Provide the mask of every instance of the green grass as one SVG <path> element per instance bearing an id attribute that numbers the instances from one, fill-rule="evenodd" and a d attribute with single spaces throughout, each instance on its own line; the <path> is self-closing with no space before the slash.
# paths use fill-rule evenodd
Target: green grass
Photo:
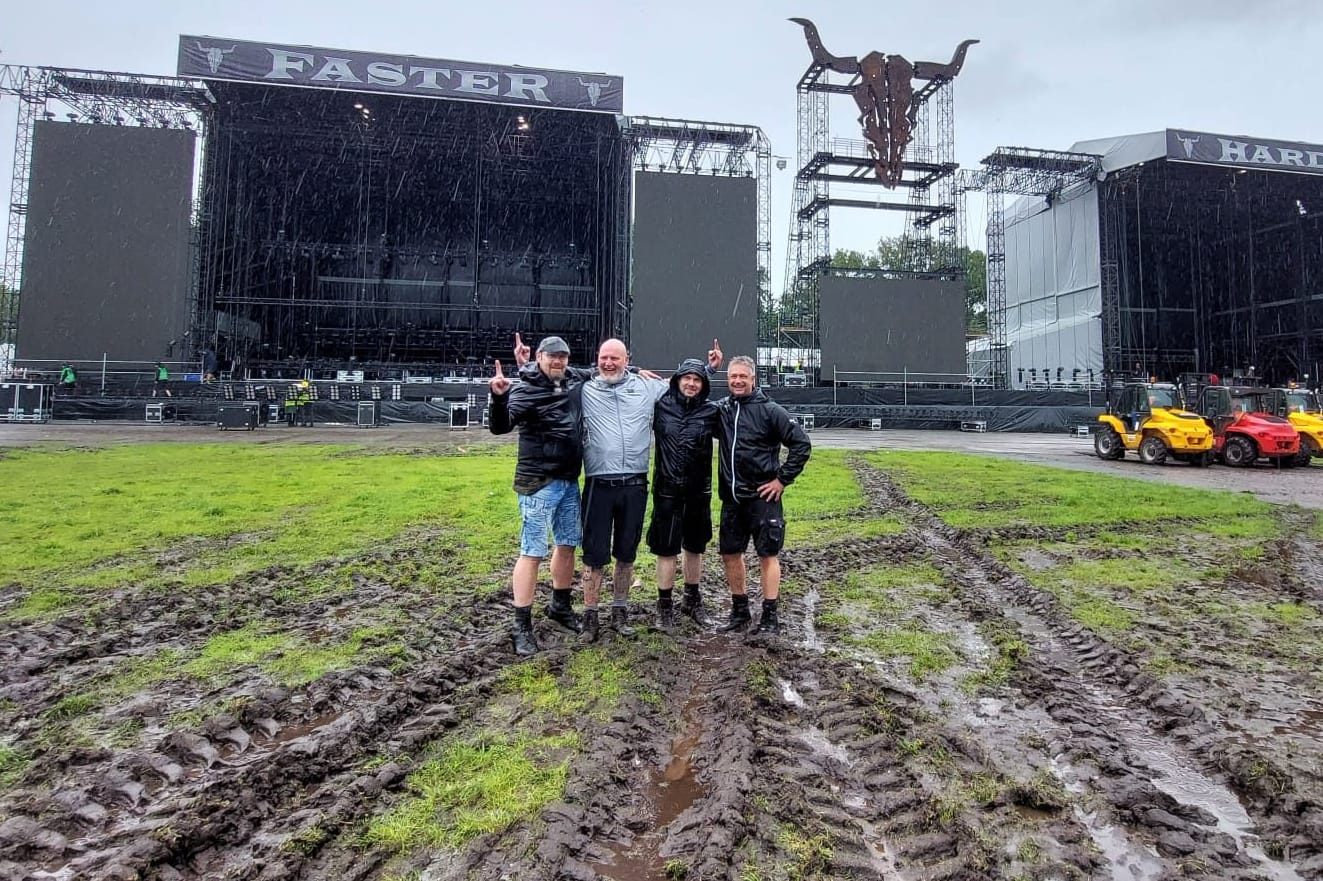
<path id="1" fill-rule="evenodd" d="M 1160 678 L 1179 673 L 1193 673 L 1196 668 L 1192 665 L 1183 662 L 1167 654 L 1158 654 L 1146 659 L 1143 665 L 1145 670 L 1152 675 Z"/>
<path id="2" fill-rule="evenodd" d="M 1199 580 L 1202 572 L 1176 556 L 1158 556 L 1093 559 L 1081 559 L 1059 566 L 1041 569 L 1022 567 L 1022 574 L 1035 586 L 1056 591 L 1069 585 L 1089 588 L 1106 585 L 1134 592 L 1165 591 L 1177 589 L 1183 584 Z"/>
<path id="3" fill-rule="evenodd" d="M 796 519 L 832 516 L 863 508 L 865 501 L 862 491 L 848 465 L 847 452 L 839 450 L 815 450 L 804 472 L 786 491 L 783 498 L 787 521 L 792 522 Z"/>
<path id="4" fill-rule="evenodd" d="M 883 451 L 869 454 L 868 460 L 887 471 L 912 498 L 933 508 L 948 524 L 963 528 L 1022 526 L 1101 526 L 1137 521 L 1199 518 L 1227 535 L 1239 528 L 1256 532 L 1268 527 L 1265 522 L 1253 522 L 1267 515 L 1271 507 L 1247 494 L 1200 490 L 971 455 L 942 452 Z"/>
<path id="5" fill-rule="evenodd" d="M 1305 624 L 1312 623 L 1318 619 L 1318 614 L 1308 605 L 1296 602 L 1283 602 L 1279 603 L 1252 603 L 1246 606 L 1246 612 L 1266 622 L 1290 629 Z"/>
<path id="6" fill-rule="evenodd" d="M 0 745 L 0 790 L 7 789 L 14 785 L 21 777 L 29 761 L 29 757 L 22 751 L 15 747 L 7 745 Z"/>
<path id="7" fill-rule="evenodd" d="M 802 881 L 817 877 L 828 868 L 834 853 L 830 836 L 826 833 L 807 835 L 799 826 L 783 825 L 777 829 L 777 845 L 789 858 L 783 869 L 785 878 L 789 881 Z"/>
<path id="8" fill-rule="evenodd" d="M 783 497 L 786 519 L 786 546 L 823 544 L 848 538 L 868 538 L 901 533 L 906 527 L 901 519 L 887 513 L 868 509 L 861 489 L 848 463 L 851 453 L 838 450 L 815 450 L 803 475 L 788 489 Z"/>
<path id="9" fill-rule="evenodd" d="M 558 678 L 551 673 L 545 660 L 539 659 L 508 668 L 501 674 L 500 687 L 503 692 L 519 695 L 526 706 L 561 719 L 571 719 L 586 712 L 598 719 L 609 718 L 626 692 L 636 690 L 637 678 L 632 669 L 632 658 L 616 654 L 607 647 L 593 647 L 574 652 L 570 657 L 563 676 Z"/>
<path id="10" fill-rule="evenodd" d="M 949 591 L 944 586 L 944 578 L 936 568 L 927 562 L 883 566 L 850 573 L 843 584 L 830 584 L 823 591 L 831 599 L 862 605 L 874 612 L 885 613 L 912 607 L 917 599 L 939 605 L 949 598 Z"/>
<path id="11" fill-rule="evenodd" d="M 1064 589 L 1057 593 L 1074 619 L 1091 629 L 1104 633 L 1122 633 L 1130 630 L 1134 625 L 1137 617 L 1136 613 L 1115 603 L 1106 597 L 1091 591 L 1079 589 Z"/>
<path id="12" fill-rule="evenodd" d="M 920 681 L 944 671 L 956 663 L 958 658 L 947 636 L 924 628 L 917 622 L 908 622 L 901 629 L 877 631 L 860 636 L 847 636 L 846 641 L 868 650 L 881 658 L 892 659 L 908 659 L 908 672 L 912 679 Z"/>
<path id="13" fill-rule="evenodd" d="M 384 626 L 355 628 L 344 640 L 315 644 L 297 635 L 279 632 L 270 623 L 258 622 L 213 636 L 195 654 L 169 648 L 148 656 L 128 658 L 118 663 L 111 672 L 84 691 L 68 695 L 48 711 L 48 717 L 57 721 L 83 717 L 111 702 L 171 679 L 188 679 L 219 686 L 241 668 L 254 666 L 272 681 L 289 687 L 309 683 L 332 671 L 362 664 L 377 663 L 397 656 L 402 648 L 395 640 L 396 630 Z"/>
<path id="14" fill-rule="evenodd" d="M 501 573 L 515 553 L 518 525 L 516 497 L 510 488 L 514 451 L 507 445 L 475 445 L 464 452 L 429 455 L 378 453 L 344 445 L 247 444 L 128 444 L 96 450 L 19 448 L 0 460 L 0 582 L 30 589 L 6 617 L 20 620 L 51 615 L 94 603 L 101 588 L 123 586 L 191 589 L 230 582 L 272 567 L 299 573 L 296 585 L 276 588 L 293 600 L 349 591 L 362 579 L 385 581 L 403 588 L 431 589 L 459 578 Z M 785 495 L 791 545 L 899 533 L 903 524 L 891 515 L 868 516 L 861 491 L 841 451 L 817 451 L 805 475 Z M 394 547 L 411 552 L 382 559 L 363 555 Z M 654 558 L 642 554 L 636 571 L 647 578 Z M 502 590 L 505 578 L 491 578 L 489 589 Z M 45 488 L 38 495 L 24 489 L 34 484 Z"/>
<path id="15" fill-rule="evenodd" d="M 815 519 L 793 519 L 787 512 L 786 535 L 786 547 L 824 544 L 849 539 L 865 539 L 898 534 L 904 531 L 906 523 L 898 517 L 891 515 L 861 519 L 842 517 L 830 517 Z"/>
<path id="16" fill-rule="evenodd" d="M 409 797 L 386 813 L 370 821 L 363 837 L 367 843 L 406 852 L 422 847 L 458 848 L 480 835 L 504 831 L 518 821 L 538 815 L 542 808 L 563 795 L 570 754 L 579 747 L 578 736 L 574 733 L 554 736 L 516 736 L 490 735 L 443 743 L 437 755 L 420 766 L 407 780 Z"/>
<path id="17" fill-rule="evenodd" d="M 962 680 L 961 687 L 971 694 L 985 688 L 1000 688 L 1008 684 L 1012 675 L 1028 654 L 1030 648 L 1013 626 L 1003 620 L 991 620 L 979 624 L 980 632 L 993 648 L 993 655 L 986 669 L 975 671 Z"/>
<path id="18" fill-rule="evenodd" d="M 480 447 L 465 454 L 415 456 L 398 454 L 356 455 L 353 447 L 316 445 L 161 444 L 124 446 L 92 451 L 19 449 L 0 461 L 0 583 L 38 587 L 18 614 L 26 617 L 69 605 L 65 586 L 94 588 L 127 583 L 201 585 L 220 583 L 275 565 L 298 566 L 358 553 L 394 538 L 413 526 L 453 527 L 465 542 L 434 549 L 453 556 L 459 568 L 476 573 L 488 571 L 511 555 L 517 509 L 509 484 L 513 457 L 510 447 Z M 35 484 L 44 488 L 38 495 L 27 489 Z"/>

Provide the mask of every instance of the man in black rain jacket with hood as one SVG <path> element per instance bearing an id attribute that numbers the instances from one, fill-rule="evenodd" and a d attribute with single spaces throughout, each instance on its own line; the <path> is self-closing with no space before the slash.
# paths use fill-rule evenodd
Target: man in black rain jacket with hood
<path id="1" fill-rule="evenodd" d="M 684 595 L 679 610 L 701 626 L 710 624 L 699 593 L 703 554 L 712 537 L 711 506 L 712 451 L 718 416 L 717 405 L 709 400 L 710 387 L 707 366 L 697 358 L 684 360 L 671 378 L 669 390 L 656 402 L 654 414 L 655 460 L 651 519 L 647 534 L 648 549 L 657 556 L 658 624 L 665 630 L 674 625 L 673 589 L 679 557 L 683 552 Z"/>
<path id="2" fill-rule="evenodd" d="M 811 455 L 811 443 L 803 427 L 793 421 L 786 410 L 766 396 L 757 385 L 754 361 L 745 355 L 732 358 L 726 375 L 730 396 L 718 402 L 719 472 L 721 508 L 719 548 L 733 601 L 729 620 L 719 631 L 743 630 L 751 621 L 747 594 L 744 555 L 751 538 L 759 560 L 763 607 L 756 633 L 774 635 L 780 632 L 777 605 L 781 574 L 779 556 L 786 533 L 781 498 L 783 492 L 801 473 Z M 784 462 L 779 458 L 783 445 L 789 451 Z"/>

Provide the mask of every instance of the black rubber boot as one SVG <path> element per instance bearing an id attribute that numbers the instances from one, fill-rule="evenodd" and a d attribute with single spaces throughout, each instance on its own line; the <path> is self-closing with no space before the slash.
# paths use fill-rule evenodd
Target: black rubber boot
<path id="1" fill-rule="evenodd" d="M 732 595 L 732 606 L 728 621 L 716 629 L 721 632 L 729 632 L 742 630 L 750 624 L 752 620 L 747 595 Z"/>
<path id="2" fill-rule="evenodd" d="M 622 636 L 632 636 L 636 633 L 635 629 L 628 624 L 628 607 L 613 605 L 611 608 L 611 618 L 610 625 L 612 629 Z"/>
<path id="3" fill-rule="evenodd" d="M 675 617 L 673 599 L 669 591 L 664 594 L 659 596 L 657 603 L 657 624 L 660 629 L 665 630 L 669 630 L 673 628 L 675 623 Z"/>
<path id="4" fill-rule="evenodd" d="M 515 608 L 515 624 L 511 635 L 513 650 L 516 655 L 525 657 L 535 655 L 539 649 L 531 623 L 531 608 Z"/>
<path id="5" fill-rule="evenodd" d="M 691 585 L 685 584 L 684 595 L 681 602 L 680 613 L 690 618 L 701 627 L 706 628 L 711 626 L 711 620 L 704 607 L 698 585 Z"/>
<path id="6" fill-rule="evenodd" d="M 780 632 L 780 628 L 776 600 L 764 600 L 762 610 L 758 624 L 753 635 L 777 636 Z"/>
<path id="7" fill-rule="evenodd" d="M 596 642 L 599 637 L 599 628 L 598 609 L 587 609 L 583 614 L 582 619 L 582 625 L 581 640 L 585 642 L 592 643 Z"/>
<path id="8" fill-rule="evenodd" d="M 560 626 L 573 633 L 580 633 L 582 629 L 582 620 L 579 614 L 574 611 L 566 589 L 565 595 L 561 595 L 560 591 L 554 591 L 552 600 L 545 610 L 545 614 L 547 618 Z"/>

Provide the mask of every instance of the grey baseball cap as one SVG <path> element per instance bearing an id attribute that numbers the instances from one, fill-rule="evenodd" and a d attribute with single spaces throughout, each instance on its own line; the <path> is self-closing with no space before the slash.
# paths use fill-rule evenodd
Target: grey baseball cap
<path id="1" fill-rule="evenodd" d="M 564 354 L 568 355 L 571 351 L 568 345 L 560 336 L 549 336 L 543 338 L 539 344 L 536 351 L 540 353 L 544 352 L 550 354 Z"/>

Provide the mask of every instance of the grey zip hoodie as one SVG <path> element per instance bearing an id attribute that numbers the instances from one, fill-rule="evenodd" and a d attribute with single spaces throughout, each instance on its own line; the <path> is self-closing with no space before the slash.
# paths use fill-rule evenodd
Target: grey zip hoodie
<path id="1" fill-rule="evenodd" d="M 628 372 L 622 380 L 613 385 L 596 376 L 583 384 L 581 413 L 583 433 L 584 472 L 587 477 L 646 474 L 649 468 L 654 406 L 669 387 L 663 380 L 650 380 Z"/>

